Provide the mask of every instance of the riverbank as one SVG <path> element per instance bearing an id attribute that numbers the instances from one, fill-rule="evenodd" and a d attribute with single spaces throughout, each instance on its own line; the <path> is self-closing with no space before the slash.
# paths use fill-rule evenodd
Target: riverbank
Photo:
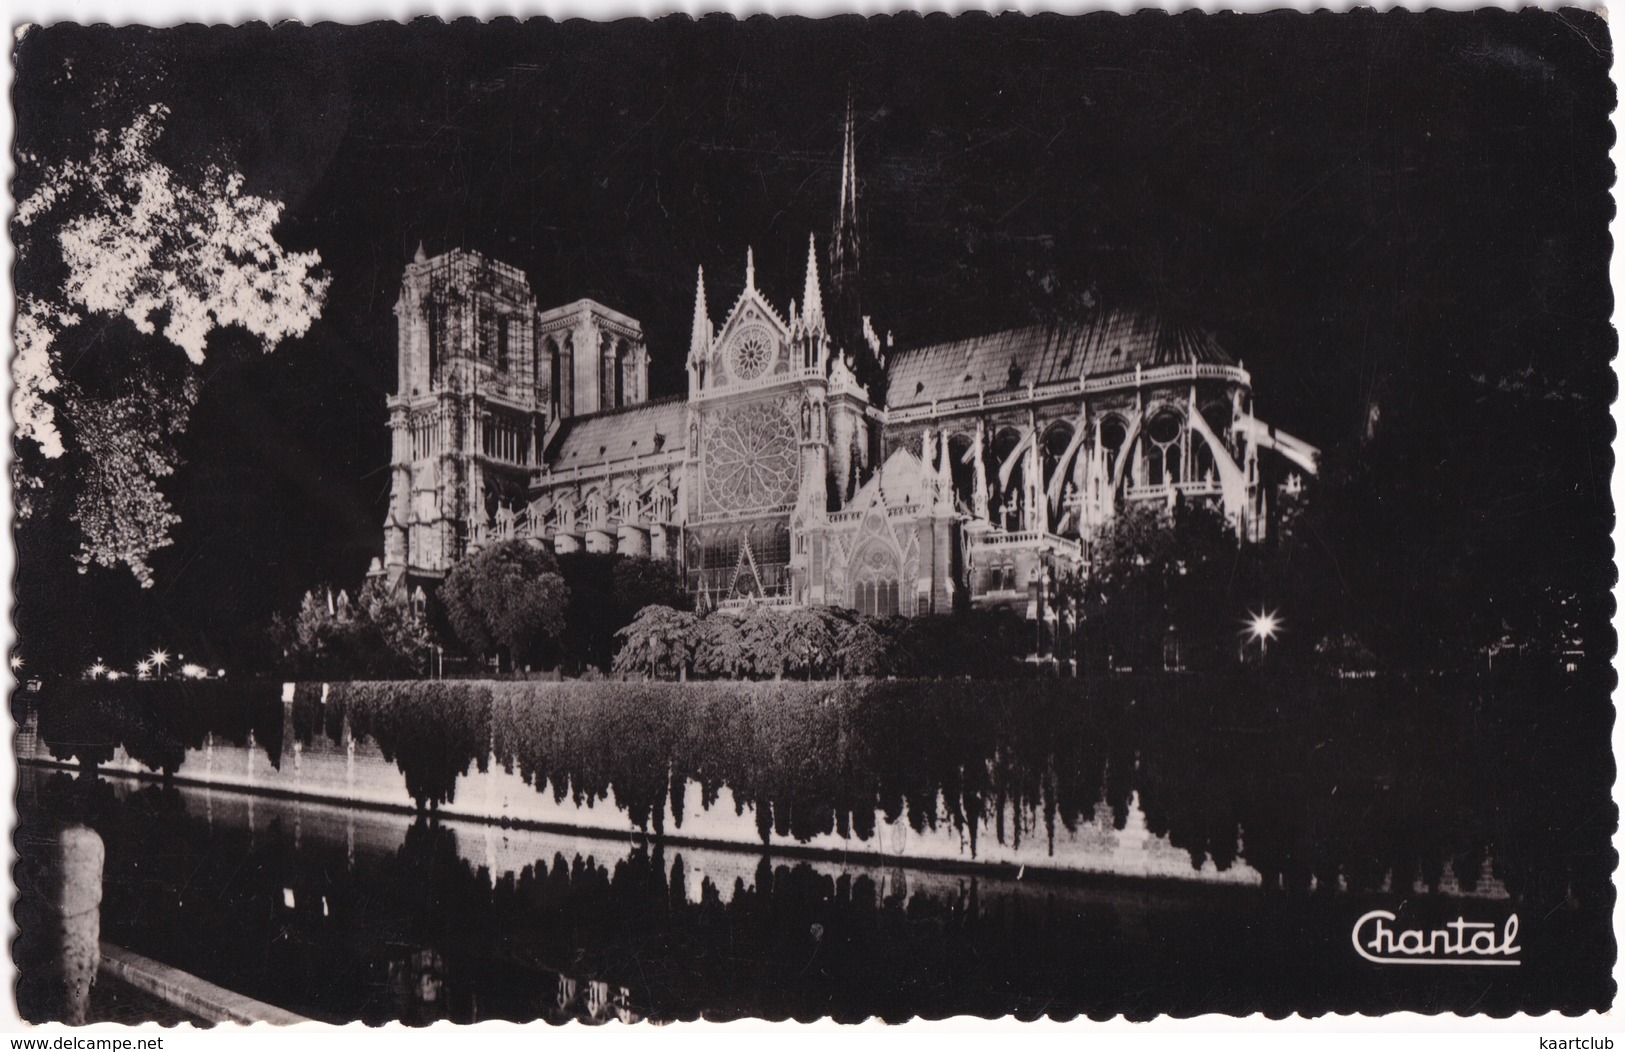
<path id="1" fill-rule="evenodd" d="M 23 763 L 82 765 L 86 756 L 107 773 L 410 814 L 425 808 L 468 821 L 782 854 L 1002 873 L 1037 872 L 1312 889 L 1318 886 L 1505 897 L 1482 831 L 1480 780 L 1485 776 L 1454 715 L 1471 701 L 1399 698 L 1413 715 L 1391 728 L 1372 714 L 1375 684 L 1298 687 L 1286 717 L 1275 700 L 1235 696 L 1247 684 L 1206 684 L 1188 677 L 1148 677 L 1085 687 L 1065 684 L 991 692 L 986 684 L 542 684 L 484 683 L 164 685 L 66 690 L 25 705 L 16 747 Z M 1412 832 L 1391 860 L 1367 855 L 1371 828 Z"/>

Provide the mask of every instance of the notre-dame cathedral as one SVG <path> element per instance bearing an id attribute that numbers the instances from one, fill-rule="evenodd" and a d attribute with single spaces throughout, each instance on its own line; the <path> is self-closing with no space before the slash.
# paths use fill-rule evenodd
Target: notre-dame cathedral
<path id="1" fill-rule="evenodd" d="M 716 323 L 702 270 L 696 288 L 685 394 L 652 399 L 647 383 L 650 352 L 638 321 L 589 298 L 543 310 L 521 270 L 463 249 L 408 265 L 397 305 L 399 391 L 389 399 L 392 487 L 380 573 L 413 589 L 438 581 L 465 553 L 493 540 L 524 537 L 557 550 L 633 553 L 673 561 L 701 607 L 834 603 L 877 615 L 943 612 L 962 606 L 1005 607 L 1043 618 L 1046 582 L 1087 571 L 1092 537 L 1126 505 L 1199 501 L 1220 508 L 1242 538 L 1261 538 L 1273 489 L 1315 472 L 1317 451 L 1255 417 L 1249 373 L 1208 335 L 1147 312 L 1108 310 L 1075 327 L 1022 327 L 928 346 L 892 346 L 859 310 L 858 183 L 850 112 L 825 288 L 816 239 L 809 239 L 802 299 L 781 310 L 761 295 L 747 248 L 742 285 Z M 1285 457 L 1285 481 L 1269 484 L 1259 474 L 1263 449 Z"/>

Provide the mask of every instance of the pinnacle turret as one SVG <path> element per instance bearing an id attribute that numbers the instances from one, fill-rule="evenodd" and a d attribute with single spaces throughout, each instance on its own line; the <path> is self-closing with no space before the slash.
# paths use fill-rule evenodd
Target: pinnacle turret
<path id="1" fill-rule="evenodd" d="M 816 333 L 824 331 L 825 323 L 821 289 L 819 282 L 815 235 L 809 234 L 809 245 L 802 307 L 804 324 L 807 332 Z"/>
<path id="2" fill-rule="evenodd" d="M 712 337 L 712 329 L 707 310 L 703 271 L 703 265 L 698 270 L 696 294 L 689 360 L 690 367 L 701 361 L 709 353 Z"/>

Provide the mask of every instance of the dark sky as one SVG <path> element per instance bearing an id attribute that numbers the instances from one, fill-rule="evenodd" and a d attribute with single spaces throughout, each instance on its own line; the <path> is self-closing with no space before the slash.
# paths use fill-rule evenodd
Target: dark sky
<path id="1" fill-rule="evenodd" d="M 759 284 L 781 305 L 799 294 L 808 232 L 825 248 L 837 196 L 842 117 L 849 89 L 855 104 L 865 240 L 863 305 L 903 346 L 1062 315 L 1085 298 L 1153 304 L 1210 328 L 1253 372 L 1262 416 L 1330 450 L 1356 440 L 1372 402 L 1387 413 L 1425 414 L 1439 377 L 1538 370 L 1545 384 L 1596 384 L 1602 406 L 1611 396 L 1607 274 L 1609 55 L 1604 23 L 1582 12 L 1479 13 L 918 18 L 480 23 L 161 30 L 56 27 L 31 34 L 17 50 L 17 149 L 52 156 L 78 151 L 110 111 L 162 101 L 173 111 L 161 149 L 179 166 L 208 152 L 229 154 L 254 189 L 287 202 L 281 242 L 318 251 L 333 281 L 325 313 L 309 335 L 261 358 L 217 333 L 182 469 L 166 486 L 184 519 L 148 593 L 108 570 L 77 578 L 88 634 L 109 651 L 158 624 L 175 642 L 227 659 L 254 625 L 322 579 L 352 585 L 379 551 L 388 480 L 384 400 L 394 384 L 394 302 L 402 269 L 420 238 L 432 254 L 461 244 L 522 267 L 545 308 L 588 295 L 643 320 L 658 394 L 679 390 L 697 263 L 705 266 L 715 321 L 738 293 L 747 243 L 755 248 Z"/>

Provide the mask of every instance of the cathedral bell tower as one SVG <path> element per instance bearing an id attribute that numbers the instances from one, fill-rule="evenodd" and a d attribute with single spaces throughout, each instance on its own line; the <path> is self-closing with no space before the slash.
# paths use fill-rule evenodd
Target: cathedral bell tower
<path id="1" fill-rule="evenodd" d="M 545 380 L 539 376 L 535 351 L 536 305 L 528 280 L 518 269 L 460 248 L 429 258 L 421 247 L 405 270 L 395 311 L 398 325 L 398 388 L 387 400 L 392 437 L 390 502 L 384 532 L 383 572 L 392 583 L 438 580 L 471 548 L 483 541 L 493 520 L 524 507 L 527 482 L 547 420 Z"/>

